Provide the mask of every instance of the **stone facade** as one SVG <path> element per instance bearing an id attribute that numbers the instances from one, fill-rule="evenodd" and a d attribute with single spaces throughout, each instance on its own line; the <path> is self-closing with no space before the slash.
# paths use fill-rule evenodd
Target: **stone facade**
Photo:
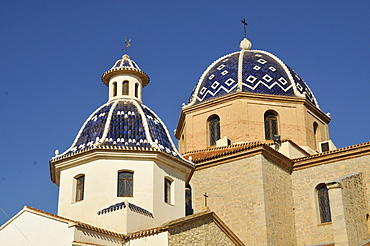
<path id="1" fill-rule="evenodd" d="M 168 246 L 190 245 L 197 246 L 220 245 L 227 246 L 242 245 L 235 242 L 233 242 L 221 229 L 215 222 L 213 217 L 209 213 L 208 215 L 197 218 L 195 220 L 184 222 L 169 228 L 168 231 Z"/>
<path id="2" fill-rule="evenodd" d="M 368 203 L 367 199 L 365 195 L 365 186 L 363 182 L 363 173 L 360 172 L 338 180 L 342 186 L 343 198 L 343 207 L 345 212 L 346 226 L 347 224 L 348 244 L 351 245 L 357 245 L 365 241 L 369 238 L 369 233 L 367 229 L 367 220 L 369 216 L 368 212 Z"/>
<path id="3" fill-rule="evenodd" d="M 366 206 L 358 204 L 355 207 L 353 204 L 360 200 L 364 202 L 364 195 L 366 198 L 370 197 L 370 168 L 368 164 L 370 163 L 370 155 L 355 156 L 360 151 L 364 153 L 360 146 L 358 150 L 355 149 L 339 151 L 335 153 L 304 159 L 305 158 L 298 159 L 295 163 L 295 168 L 291 176 L 292 180 L 295 215 L 295 222 L 297 241 L 298 245 L 310 245 L 322 243 L 335 242 L 335 232 L 333 223 L 320 223 L 316 188 L 318 184 L 326 183 L 352 173 L 359 172 L 363 172 L 363 183 L 366 189 L 360 189 L 356 190 L 348 188 L 347 196 L 345 195 L 344 200 L 348 201 L 347 209 L 351 210 L 356 209 L 354 213 L 363 219 L 355 222 L 357 226 L 362 225 L 359 233 L 363 235 L 364 220 L 368 213 L 369 200 L 365 202 Z M 331 202 L 331 209 L 339 205 Z M 345 209 L 344 204 L 340 204 L 339 209 Z M 352 202 L 349 202 L 350 196 Z M 356 200 L 352 200 L 355 196 Z M 368 234 L 365 238 L 369 238 Z M 355 233 L 352 230 L 351 234 Z M 346 245 L 353 245 L 351 244 L 343 244 Z"/>
<path id="4" fill-rule="evenodd" d="M 218 215 L 233 232 L 247 245 L 351 245 L 359 245 L 369 239 L 369 229 L 370 166 L 370 142 L 321 154 L 313 155 L 292 160 L 281 155 L 274 149 L 264 144 L 246 144 L 237 146 L 221 147 L 191 152 L 188 157 L 192 156 L 193 160 L 197 165 L 191 181 L 194 211 L 200 212 L 205 206 L 205 192 L 207 196 L 207 206 Z M 317 188 L 319 184 L 326 184 L 329 190 L 329 196 L 332 220 L 327 223 L 321 223 L 319 209 Z M 338 183 L 338 189 L 331 183 Z"/>
<path id="5" fill-rule="evenodd" d="M 264 156 L 266 149 L 261 152 L 255 152 L 243 153 L 249 157 L 243 158 L 236 158 L 227 162 L 209 163 L 203 167 L 198 167 L 195 172 L 192 179 L 193 205 L 196 212 L 201 211 L 205 204 L 205 200 L 204 193 L 208 194 L 207 203 L 208 207 L 218 215 L 245 244 L 250 245 L 295 245 L 293 201 L 291 189 L 292 185 L 290 175 L 290 171 L 268 158 Z M 277 187 L 286 187 L 286 189 L 280 189 Z"/>
<path id="6" fill-rule="evenodd" d="M 282 168 L 272 161 L 264 157 L 262 160 L 262 166 L 264 189 L 264 195 L 267 237 L 268 245 L 296 245 L 295 237 L 294 218 L 293 202 L 292 189 L 292 185 L 289 171 Z"/>
<path id="7" fill-rule="evenodd" d="M 220 98 L 198 105 L 183 109 L 176 131 L 176 136 L 179 140 L 179 149 L 180 153 L 188 152 L 210 147 L 207 121 L 211 115 L 218 115 L 220 118 L 221 138 L 226 137 L 230 139 L 232 143 L 256 141 L 265 142 L 264 121 L 264 112 L 271 110 L 277 113 L 278 119 L 278 133 L 282 139 L 290 139 L 307 151 L 314 154 L 318 147 L 318 143 L 322 141 L 329 140 L 328 125 L 330 118 L 319 110 L 308 103 L 304 99 L 279 96 L 262 95 L 249 93 L 237 93 L 224 98 Z M 313 123 L 317 123 L 318 127 L 315 135 L 313 128 Z"/>

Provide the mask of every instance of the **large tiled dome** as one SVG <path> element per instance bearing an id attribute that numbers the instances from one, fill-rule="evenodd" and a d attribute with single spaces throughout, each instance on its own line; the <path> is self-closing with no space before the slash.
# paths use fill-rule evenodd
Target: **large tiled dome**
<path id="1" fill-rule="evenodd" d="M 246 47 L 246 39 L 241 42 L 241 51 L 235 52 L 224 56 L 218 59 L 214 62 L 206 69 L 192 93 L 188 106 L 193 105 L 239 91 L 254 93 L 306 98 L 309 102 L 318 107 L 318 104 L 312 92 L 305 82 L 288 66 L 277 57 L 265 51 L 257 50 L 250 50 L 250 45 Z"/>

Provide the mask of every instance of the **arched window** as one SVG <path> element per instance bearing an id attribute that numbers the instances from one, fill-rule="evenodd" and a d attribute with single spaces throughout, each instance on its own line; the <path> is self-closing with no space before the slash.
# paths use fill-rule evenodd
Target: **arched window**
<path id="1" fill-rule="evenodd" d="M 322 223 L 326 223 L 331 222 L 331 218 L 330 205 L 328 190 L 325 184 L 320 184 L 316 187 L 318 199 L 318 205 L 320 216 L 320 222 Z"/>
<path id="2" fill-rule="evenodd" d="M 113 97 L 116 97 L 117 95 L 117 82 L 113 82 Z"/>
<path id="3" fill-rule="evenodd" d="M 193 214 L 194 212 L 192 206 L 192 192 L 190 184 L 188 184 L 185 189 L 185 199 L 186 205 L 185 203 L 186 207 L 186 216 L 189 215 Z"/>
<path id="4" fill-rule="evenodd" d="M 267 111 L 264 115 L 265 134 L 265 139 L 268 140 L 273 140 L 273 136 L 276 135 L 278 135 L 278 131 L 277 126 L 278 125 L 277 120 L 277 115 L 275 112 L 271 111 Z"/>
<path id="5" fill-rule="evenodd" d="M 133 172 L 127 171 L 120 171 L 119 173 L 118 171 L 118 176 L 117 195 L 119 197 L 132 197 L 133 195 Z"/>
<path id="6" fill-rule="evenodd" d="M 211 146 L 216 145 L 216 141 L 220 139 L 220 119 L 217 115 L 213 115 L 208 119 L 209 137 L 210 144 Z"/>
<path id="7" fill-rule="evenodd" d="M 137 83 L 135 83 L 135 97 L 138 98 L 139 93 L 138 92 L 139 88 L 139 84 Z"/>
<path id="8" fill-rule="evenodd" d="M 76 195 L 75 199 L 76 203 L 78 201 L 82 201 L 84 198 L 84 192 L 85 176 L 84 175 L 80 175 L 76 177 L 75 178 L 75 191 Z"/>
<path id="9" fill-rule="evenodd" d="M 129 95 L 129 81 L 123 81 L 122 86 L 122 95 Z"/>
<path id="10" fill-rule="evenodd" d="M 164 180 L 164 200 L 166 203 L 170 203 L 171 205 L 171 190 L 172 182 L 174 182 L 170 179 L 166 177 Z"/>

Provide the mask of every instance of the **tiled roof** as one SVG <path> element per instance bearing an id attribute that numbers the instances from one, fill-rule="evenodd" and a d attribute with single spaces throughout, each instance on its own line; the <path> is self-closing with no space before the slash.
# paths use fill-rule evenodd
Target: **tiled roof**
<path id="1" fill-rule="evenodd" d="M 318 107 L 318 104 L 312 92 L 305 82 L 288 66 L 275 56 L 265 51 L 257 50 L 242 50 L 224 56 L 218 59 L 207 68 L 201 77 L 198 83 L 195 87 L 189 99 L 188 106 L 199 104 L 199 103 L 239 91 L 254 93 L 276 95 L 305 98 L 309 102 Z"/>
<path id="2" fill-rule="evenodd" d="M 123 55 L 121 59 L 117 60 L 110 70 L 109 70 L 103 74 L 102 79 L 103 83 L 107 85 L 108 86 L 110 78 L 115 75 L 120 74 L 124 71 L 126 73 L 135 75 L 139 77 L 142 81 L 142 87 L 146 86 L 149 82 L 149 78 L 147 74 L 143 72 L 135 62 L 126 54 L 124 55 Z"/>
<path id="3" fill-rule="evenodd" d="M 345 151 L 351 150 L 362 147 L 370 146 L 370 142 L 366 142 L 358 144 L 357 144 L 340 148 L 333 150 L 328 151 L 319 153 L 317 154 L 311 155 L 304 157 L 302 157 L 294 159 L 292 160 L 295 162 L 303 161 L 304 160 L 316 158 L 322 156 L 326 156 L 337 153 Z"/>
<path id="4" fill-rule="evenodd" d="M 302 169 L 314 166 L 329 163 L 336 161 L 355 157 L 356 156 L 367 155 L 370 150 L 370 142 L 361 143 L 337 149 L 303 157 L 293 159 L 293 170 Z"/>
<path id="5" fill-rule="evenodd" d="M 178 152 L 170 136 L 166 127 L 159 117 L 149 108 L 135 100 L 127 99 L 117 99 L 119 100 L 110 101 L 100 107 L 88 117 L 78 133 L 71 147 L 61 154 L 54 157 L 52 160 L 57 160 L 89 149 L 103 147 L 111 147 L 121 149 L 152 150 L 160 151 L 179 159 L 185 161 Z"/>
<path id="6" fill-rule="evenodd" d="M 117 203 L 101 210 L 97 212 L 99 216 L 100 215 L 105 214 L 111 212 L 119 210 L 124 209 L 127 207 L 132 211 L 139 213 L 146 216 L 151 217 L 153 218 L 153 214 L 147 210 L 136 205 L 135 204 L 125 201 L 123 202 Z"/>
<path id="7" fill-rule="evenodd" d="M 262 146 L 267 146 L 269 145 L 259 142 L 250 142 L 246 143 L 243 143 L 225 146 L 220 147 L 208 148 L 206 149 L 189 152 L 183 154 L 184 158 L 190 160 L 195 164 L 209 160 L 215 159 L 220 157 L 225 156 L 244 151 L 244 150 L 251 149 Z"/>

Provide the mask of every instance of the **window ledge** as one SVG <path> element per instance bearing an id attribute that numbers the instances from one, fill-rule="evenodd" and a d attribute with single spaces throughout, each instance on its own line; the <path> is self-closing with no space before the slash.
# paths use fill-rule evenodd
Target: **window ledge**
<path id="1" fill-rule="evenodd" d="M 332 224 L 332 222 L 324 222 L 326 223 L 321 223 L 316 226 L 323 226 Z"/>

